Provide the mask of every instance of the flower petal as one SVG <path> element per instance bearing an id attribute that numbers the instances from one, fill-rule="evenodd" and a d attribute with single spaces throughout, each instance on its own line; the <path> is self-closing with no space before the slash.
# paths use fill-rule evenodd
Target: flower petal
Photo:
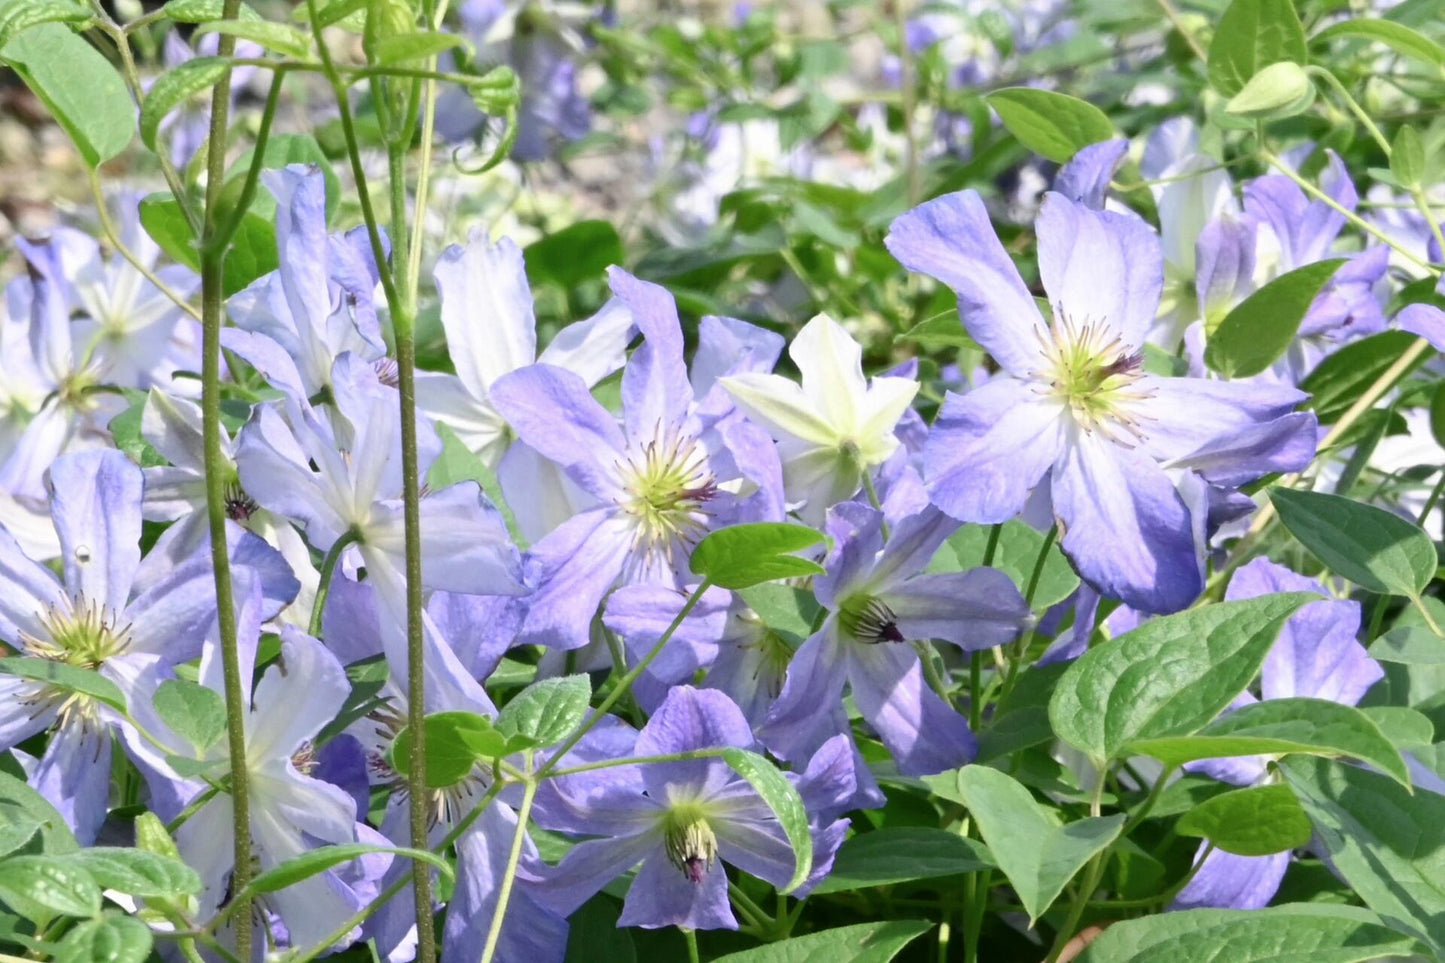
<path id="1" fill-rule="evenodd" d="M 475 399 L 485 399 L 492 383 L 501 375 L 536 362 L 536 326 L 532 297 L 521 249 L 508 237 L 492 243 L 484 232 L 473 231 L 465 246 L 450 246 L 439 256 L 434 271 L 448 348 L 458 376 Z"/>
<path id="2" fill-rule="evenodd" d="M 865 720 L 877 731 L 903 775 L 926 775 L 953 769 L 971 762 L 977 753 L 977 743 L 965 718 L 954 710 L 932 690 L 924 679 L 920 658 L 909 645 L 899 643 L 853 644 L 848 648 L 848 676 L 855 701 Z"/>
<path id="3" fill-rule="evenodd" d="M 895 219 L 884 244 L 908 270 L 928 274 L 947 284 L 958 295 L 960 315 L 968 332 L 1004 369 L 1021 378 L 1039 366 L 1040 339 L 1047 337 L 1043 319 L 1016 268 L 996 235 L 982 200 L 976 191 L 968 190 L 938 197 Z"/>
<path id="4" fill-rule="evenodd" d="M 52 493 L 52 515 L 61 544 L 65 583 L 72 595 L 82 595 L 87 602 L 117 613 L 125 607 L 140 558 L 142 475 L 140 469 L 118 450 L 90 450 L 71 454 L 58 459 L 50 468 L 49 483 Z"/>

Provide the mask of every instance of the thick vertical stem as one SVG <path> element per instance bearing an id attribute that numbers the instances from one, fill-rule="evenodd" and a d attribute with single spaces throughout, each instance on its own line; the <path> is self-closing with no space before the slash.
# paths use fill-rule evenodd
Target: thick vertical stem
<path id="1" fill-rule="evenodd" d="M 218 203 L 225 171 L 231 80 L 228 70 L 213 89 L 206 163 L 207 179 L 201 250 L 203 352 L 202 363 L 203 454 L 208 519 L 223 666 L 228 745 L 230 760 L 230 791 L 233 803 L 234 863 L 231 892 L 244 893 L 250 883 L 252 864 L 248 775 L 244 726 L 249 680 L 241 677 L 227 542 L 224 487 L 226 475 L 220 423 L 220 333 L 222 320 L 224 249 L 216 250 L 205 243 L 219 228 Z M 235 907 L 237 955 L 243 960 L 251 957 L 251 911 L 249 897 L 241 897 L 241 905 Z M 221 33 L 217 53 L 223 58 L 233 55 L 235 38 Z M 223 19 L 233 19 L 239 14 L 240 0 L 224 0 Z"/>

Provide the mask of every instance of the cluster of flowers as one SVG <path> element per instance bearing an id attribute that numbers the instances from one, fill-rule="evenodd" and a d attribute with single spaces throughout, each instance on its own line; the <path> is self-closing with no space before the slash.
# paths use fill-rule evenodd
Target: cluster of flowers
<path id="1" fill-rule="evenodd" d="M 500 937 L 499 959 L 561 959 L 570 913 L 634 866 L 621 925 L 736 928 L 723 862 L 782 888 L 794 873 L 793 846 L 759 791 L 718 757 L 604 765 L 608 762 L 730 747 L 764 749 L 783 762 L 808 811 L 815 860 L 802 892 L 826 875 L 854 812 L 885 801 L 856 741 L 845 692 L 902 777 L 936 774 L 971 762 L 978 750 L 968 719 L 931 685 L 940 640 L 967 654 L 1010 643 L 1035 621 L 1023 591 L 1000 570 L 937 567 L 938 550 L 964 523 L 1052 525 L 1083 586 L 1039 621 L 1062 628 L 1044 660 L 1072 660 L 1088 648 L 1102 600 L 1117 600 L 1106 634 L 1195 603 L 1220 536 L 1256 508 L 1244 486 L 1312 464 L 1320 429 L 1298 382 L 1337 345 L 1385 329 L 1390 252 L 1340 237 L 1356 191 L 1339 158 L 1328 155 L 1320 200 L 1281 174 L 1235 186 L 1179 120 L 1149 138 L 1141 168 L 1156 186 L 1159 232 L 1108 194 L 1127 141 L 1089 146 L 1059 173 L 1035 221 L 1042 306 L 996 234 L 981 196 L 969 190 L 930 200 L 894 221 L 886 245 L 905 269 L 935 278 L 956 293 L 964 329 L 996 364 L 959 374 L 931 427 L 915 412 L 916 362 L 867 378 L 859 344 L 832 318 L 816 316 L 786 346 L 800 380 L 776 373 L 785 339 L 743 320 L 703 317 L 690 365 L 676 305 L 667 290 L 613 267 L 608 304 L 540 347 L 521 249 L 479 234 L 440 256 L 434 274 L 453 372 L 417 375 L 421 471 L 459 443 L 497 484 L 496 503 L 474 480 L 427 488 L 420 502 L 427 712 L 498 713 L 483 685 L 514 646 L 542 646 L 541 674 L 628 668 L 668 637 L 632 687 L 641 727 L 609 715 L 541 765 L 559 773 L 524 802 L 480 766 L 429 799 L 435 845 L 462 826 L 444 938 L 446 959 L 480 957 L 519 820 L 577 841 L 554 866 L 528 837 Z M 185 268 L 160 267 L 127 202 L 128 240 L 144 271 L 69 228 L 20 246 L 29 273 L 8 286 L 0 342 L 1 640 L 17 654 L 96 671 L 121 690 L 131 714 L 39 678 L 0 675 L 0 739 L 85 845 L 98 839 L 111 807 L 112 742 L 123 750 L 204 886 L 197 919 L 209 919 L 230 897 L 232 807 L 215 782 L 230 764 L 226 739 L 199 746 L 156 711 L 157 694 L 176 678 L 223 690 L 197 390 L 197 325 L 155 282 L 184 299 L 197 285 Z M 243 678 L 261 668 L 245 724 L 252 832 L 259 866 L 269 869 L 324 843 L 407 843 L 405 784 L 390 754 L 406 715 L 407 667 L 400 418 L 395 373 L 376 308 L 377 269 L 363 234 L 328 234 L 322 174 L 297 165 L 264 174 L 276 202 L 280 268 L 230 298 L 224 338 L 237 395 L 253 399 L 225 446 L 224 482 Z M 706 534 L 731 525 L 795 518 L 823 529 L 829 542 L 809 591 L 811 632 L 796 648 L 739 593 L 699 586 L 688 556 Z M 315 946 L 371 938 L 383 955 L 405 959 L 416 934 L 412 900 L 402 891 L 350 932 L 336 930 L 410 869 L 380 851 L 306 879 L 259 906 L 257 945 Z M 1291 619 L 1264 668 L 1261 698 L 1309 696 L 1353 705 L 1382 674 L 1359 643 L 1355 602 L 1314 601 Z M 1274 276 L 1341 255 L 1349 258 L 1312 304 L 1291 351 L 1258 377 L 1221 381 L 1204 370 L 1203 349 L 1218 320 Z M 1274 896 L 1290 856 L 1244 857 L 1211 850 L 1175 905 L 1261 907 Z M 1320 585 L 1259 559 L 1233 575 L 1231 599 Z M 371 659 L 388 668 L 379 693 L 355 713 L 347 667 Z M 1260 760 L 1194 763 L 1199 771 L 1244 786 L 1264 777 Z M 1400 323 L 1433 338 L 1442 315 L 1417 307 Z M 1427 244 L 1425 222 L 1388 225 L 1402 245 Z M 121 452 L 116 417 L 138 412 L 136 444 Z"/>

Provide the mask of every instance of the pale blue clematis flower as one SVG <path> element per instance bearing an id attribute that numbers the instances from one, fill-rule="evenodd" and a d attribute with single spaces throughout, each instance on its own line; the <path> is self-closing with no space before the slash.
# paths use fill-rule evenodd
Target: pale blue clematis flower
<path id="1" fill-rule="evenodd" d="M 726 863 L 782 888 L 796 869 L 793 851 L 774 813 L 754 788 L 718 757 L 602 769 L 551 780 L 546 805 L 539 804 L 538 822 L 549 829 L 595 837 L 576 845 L 548 876 L 540 896 L 560 913 L 569 914 L 616 877 L 641 864 L 626 896 L 619 925 L 653 928 L 675 925 L 692 929 L 738 928 L 728 901 Z M 721 692 L 679 686 L 673 689 L 630 747 L 619 747 L 619 755 L 656 756 L 717 747 L 753 748 L 754 737 L 739 709 Z M 849 823 L 836 817 L 854 791 L 851 754 L 841 737 L 822 747 L 801 775 L 790 775 L 812 817 L 814 858 L 811 876 L 797 892 L 801 896 L 826 875 Z"/>
<path id="2" fill-rule="evenodd" d="M 120 452 L 96 450 L 61 456 L 50 469 L 51 513 L 62 550 L 62 578 L 24 554 L 7 531 L 0 530 L 0 639 L 17 654 L 94 670 L 117 685 L 130 704 L 138 676 L 156 665 L 170 665 L 197 656 L 201 637 L 215 617 L 216 608 L 210 552 L 197 553 L 176 565 L 164 552 L 140 558 L 142 472 Z M 93 698 L 40 682 L 3 674 L 0 678 L 0 747 L 9 748 L 38 732 L 54 731 L 30 779 L 60 811 L 84 845 L 93 841 L 108 810 L 112 729 L 124 724 L 117 712 Z M 266 591 L 257 604 L 270 617 L 295 594 L 296 586 L 283 564 L 278 572 L 264 557 L 275 554 L 248 534 L 235 555 L 257 555 L 261 570 L 238 564 L 237 578 L 256 578 L 257 592 Z"/>
<path id="3" fill-rule="evenodd" d="M 925 450 L 925 479 L 933 502 L 959 520 L 989 524 L 1005 521 L 1021 512 L 1035 488 L 1048 484 L 1064 550 L 1092 585 L 1138 609 L 1157 612 L 1178 611 L 1203 590 L 1202 554 L 1211 486 L 1235 487 L 1269 472 L 1298 470 L 1310 462 L 1315 448 L 1315 417 L 1292 409 L 1306 397 L 1291 387 L 1154 376 L 1143 369 L 1141 348 L 1157 309 L 1163 271 L 1158 239 L 1138 217 L 1086 208 L 1059 194 L 1047 194 L 1037 224 L 1040 273 L 1052 306 L 1052 323 L 1047 323 L 994 232 L 978 194 L 967 190 L 931 201 L 895 220 L 886 245 L 908 268 L 939 277 L 957 292 L 964 326 L 1004 371 L 973 392 L 948 395 Z"/>
<path id="4" fill-rule="evenodd" d="M 566 479 L 558 466 L 518 440 L 488 397 L 492 384 L 504 374 L 538 362 L 575 372 L 589 389 L 624 365 L 627 346 L 635 330 L 629 310 L 617 299 L 612 299 L 594 316 L 563 328 L 539 355 L 536 322 L 522 251 L 507 237 L 493 244 L 485 234 L 475 233 L 465 246 L 451 246 L 440 257 L 434 271 L 449 354 L 458 374 L 418 372 L 416 382 L 418 408 L 434 420 L 451 428 L 462 442 L 495 471 L 524 538 L 534 542 L 591 502 L 590 497 Z"/>
<path id="5" fill-rule="evenodd" d="M 299 525 L 313 548 L 326 553 L 346 534 L 354 534 L 356 551 L 389 609 L 405 612 L 404 537 L 399 404 L 395 390 L 379 382 L 372 366 L 349 352 L 338 359 L 330 379 L 333 403 L 330 417 L 304 403 L 291 403 L 284 408 L 260 405 L 238 436 L 235 457 L 242 489 L 258 505 Z M 518 595 L 526 593 L 519 553 L 510 540 L 503 519 L 475 482 L 467 481 L 427 494 L 419 501 L 424 583 L 426 588 L 486 595 Z M 440 451 L 440 441 L 425 421 L 418 430 L 419 462 L 423 476 Z"/>
<path id="6" fill-rule="evenodd" d="M 712 529 L 741 521 L 774 520 L 780 516 L 779 499 L 766 496 L 779 475 L 773 446 L 764 434 L 742 420 L 704 418 L 684 363 L 682 333 L 674 302 L 666 290 L 612 268 L 612 292 L 627 305 L 645 338 L 625 369 L 622 380 L 623 424 L 591 396 L 579 375 L 542 363 L 505 374 L 491 388 L 491 400 L 524 442 L 559 465 L 595 501 L 533 546 L 527 563 L 538 584 L 517 641 L 575 649 L 587 643 L 594 614 L 609 591 L 616 586 L 639 583 L 679 586 L 693 580 L 686 567 L 691 548 Z"/>
<path id="7" fill-rule="evenodd" d="M 244 720 L 253 854 L 261 871 L 269 870 L 318 846 L 356 842 L 358 833 L 356 803 L 348 793 L 309 774 L 315 763 L 312 742 L 341 709 L 352 688 L 342 665 L 321 643 L 291 626 L 284 626 L 278 662 L 265 671 L 248 700 Z M 228 740 L 223 737 L 201 750 L 168 727 L 146 698 L 136 699 L 135 719 L 164 749 L 136 739 L 152 789 L 183 807 L 198 806 L 173 835 L 183 860 L 200 875 L 199 918 L 209 919 L 230 899 L 234 857 L 234 809 L 229 792 L 211 793 L 207 783 L 173 768 L 179 759 L 219 776 L 229 771 Z M 338 925 L 366 904 L 364 898 L 333 868 L 259 899 L 253 920 L 232 923 L 268 929 L 270 914 L 280 918 L 289 946 L 310 949 L 322 943 Z M 264 612 L 258 583 L 252 583 L 238 596 L 237 633 L 241 678 L 252 679 Z M 200 660 L 199 683 L 221 694 L 225 688 L 219 639 L 213 627 Z M 152 670 L 139 685 L 154 691 L 170 673 Z M 260 933 L 258 946 L 267 946 L 266 934 Z"/>
<path id="8" fill-rule="evenodd" d="M 927 685 L 919 655 L 908 642 L 942 639 L 970 652 L 1005 643 L 1017 635 L 1029 610 L 1010 578 L 989 567 L 954 573 L 922 574 L 930 559 L 959 524 L 931 506 L 906 516 L 890 518 L 892 537 L 884 538 L 884 513 L 851 501 L 831 508 L 825 528 L 833 543 L 822 575 L 815 578 L 814 593 L 828 613 L 821 627 L 793 654 L 782 691 L 758 731 L 759 739 L 781 758 L 800 764 L 830 738 L 850 731 L 842 696 L 846 685 L 865 721 L 875 729 L 904 775 L 933 774 L 971 762 L 977 744 L 966 720 Z"/>

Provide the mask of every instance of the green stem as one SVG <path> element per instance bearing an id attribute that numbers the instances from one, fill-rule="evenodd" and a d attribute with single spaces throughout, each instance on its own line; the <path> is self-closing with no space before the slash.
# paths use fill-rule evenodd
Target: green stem
<path id="1" fill-rule="evenodd" d="M 347 88 L 326 44 L 318 21 L 316 0 L 307 0 L 310 24 L 323 71 L 332 87 L 359 201 L 395 333 L 401 430 L 408 670 L 408 726 L 412 734 L 407 773 L 410 839 L 413 848 L 426 849 L 429 838 L 425 768 L 425 680 L 419 511 L 420 495 L 415 394 L 415 348 L 413 314 L 410 304 L 401 298 L 387 260 L 361 159 Z M 435 935 L 432 921 L 431 872 L 425 863 L 415 862 L 412 875 L 418 930 L 417 963 L 434 963 L 436 956 Z M 397 210 L 396 197 L 401 193 L 403 213 L 405 183 L 391 182 L 392 210 Z"/>
<path id="2" fill-rule="evenodd" d="M 684 938 L 687 947 L 689 963 L 700 963 L 700 958 L 696 935 L 694 930 L 683 928 L 679 928 Z"/>
<path id="3" fill-rule="evenodd" d="M 621 697 L 630 692 L 631 686 L 656 658 L 684 620 L 693 610 L 712 583 L 705 577 L 689 596 L 683 606 L 659 639 L 643 658 L 628 672 L 588 717 L 536 772 L 534 778 L 538 781 L 545 778 L 557 768 L 559 763 L 604 716 Z"/>
<path id="4" fill-rule="evenodd" d="M 1002 523 L 998 523 L 991 526 L 984 553 L 981 565 L 985 567 L 991 566 L 994 560 L 1001 535 L 1002 527 Z"/>
<path id="5" fill-rule="evenodd" d="M 235 235 L 255 195 L 260 171 L 264 165 L 264 152 L 269 139 L 270 131 L 279 103 L 282 84 L 286 72 L 278 70 L 274 73 L 256 136 L 251 163 L 240 196 L 224 226 L 205 242 L 208 249 L 223 250 Z"/>
<path id="6" fill-rule="evenodd" d="M 225 486 L 228 465 L 222 448 L 223 432 L 220 420 L 220 335 L 222 323 L 224 250 L 201 250 L 202 313 L 202 403 L 203 457 L 209 534 L 217 608 L 218 633 L 221 647 L 233 811 L 233 859 L 232 892 L 244 894 L 252 877 L 252 858 L 248 764 L 245 739 L 245 716 L 251 680 L 241 673 L 226 529 Z M 207 181 L 201 241 L 208 242 L 218 228 L 219 202 L 225 168 L 232 72 L 228 68 L 213 87 L 206 161 Z M 244 925 L 236 927 L 236 954 L 242 959 L 250 959 L 252 927 Z M 217 56 L 228 59 L 234 53 L 235 37 L 223 33 L 218 40 Z M 237 18 L 241 0 L 223 0 L 222 20 Z M 249 897 L 241 896 L 236 911 L 249 924 L 251 909 Z"/>
<path id="7" fill-rule="evenodd" d="M 1395 241 L 1382 231 L 1369 223 L 1347 208 L 1302 176 L 1271 151 L 1261 145 L 1260 152 L 1261 158 L 1297 184 L 1304 191 L 1341 215 L 1354 226 L 1379 240 L 1408 260 L 1433 274 L 1438 274 L 1435 268 Z"/>
<path id="8" fill-rule="evenodd" d="M 517 813 L 517 824 L 485 943 L 481 963 L 490 963 L 494 958 L 525 840 L 531 811 L 539 783 L 536 778 L 525 781 L 523 798 Z"/>
<path id="9" fill-rule="evenodd" d="M 97 170 L 92 168 L 87 171 L 102 231 L 111 247 L 169 300 L 182 309 L 197 321 L 201 321 L 201 313 L 163 281 L 126 246 L 115 227 L 105 200 Z"/>
<path id="10" fill-rule="evenodd" d="M 905 6 L 906 0 L 891 0 L 895 28 L 898 35 L 898 49 L 895 55 L 899 58 L 902 124 L 905 146 L 905 174 L 906 196 L 909 207 L 915 206 L 921 200 L 921 183 L 919 165 L 919 152 L 915 119 L 917 95 L 911 52 L 908 41 L 907 20 Z"/>
<path id="11" fill-rule="evenodd" d="M 336 568 L 346 548 L 360 540 L 360 532 L 353 527 L 345 533 L 331 546 L 323 560 L 319 575 L 319 580 L 308 628 L 309 634 L 316 638 L 320 638 L 326 601 Z"/>
<path id="12" fill-rule="evenodd" d="M 728 886 L 730 896 L 733 902 L 746 916 L 751 917 L 751 923 L 765 933 L 771 933 L 775 929 L 777 921 L 754 901 L 736 884 L 730 882 Z"/>
<path id="13" fill-rule="evenodd" d="M 1391 145 L 1370 117 L 1360 106 L 1348 90 L 1332 72 L 1325 68 L 1315 65 L 1306 68 L 1306 72 L 1312 76 L 1324 78 L 1345 103 L 1348 109 L 1367 130 L 1388 159 L 1392 152 Z"/>
<path id="14" fill-rule="evenodd" d="M 1097 888 L 1106 864 L 1106 859 L 1111 847 L 1106 847 L 1093 855 L 1088 863 L 1082 883 L 1073 900 L 1064 922 L 1058 931 L 1045 963 L 1055 963 L 1072 936 L 1087 904 L 1089 895 Z M 1105 774 L 1100 770 L 1092 796 L 1090 811 L 1092 817 L 1097 818 L 1101 811 L 1101 797 L 1105 782 Z"/>
<path id="15" fill-rule="evenodd" d="M 1423 527 L 1432 510 L 1439 501 L 1445 488 L 1445 467 L 1441 468 L 1441 476 L 1433 488 L 1417 518 L 1417 525 Z"/>

